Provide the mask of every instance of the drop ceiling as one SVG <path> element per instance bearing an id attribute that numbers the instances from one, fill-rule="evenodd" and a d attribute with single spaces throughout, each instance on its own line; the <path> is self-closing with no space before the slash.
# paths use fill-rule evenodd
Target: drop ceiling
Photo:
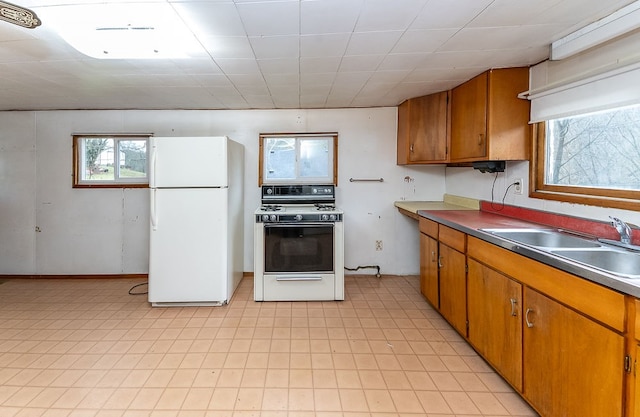
<path id="1" fill-rule="evenodd" d="M 394 106 L 408 98 L 449 89 L 490 68 L 532 65 L 548 58 L 552 42 L 633 2 L 628 0 L 296 0 L 141 1 L 152 15 L 154 7 L 171 9 L 187 27 L 200 47 L 187 59 L 96 59 L 82 54 L 69 45 L 55 29 L 55 16 L 66 15 L 80 19 L 91 4 L 133 4 L 127 1 L 12 0 L 16 4 L 33 10 L 42 20 L 42 25 L 32 30 L 0 20 L 0 110 L 101 109 L 230 109 L 333 108 Z"/>

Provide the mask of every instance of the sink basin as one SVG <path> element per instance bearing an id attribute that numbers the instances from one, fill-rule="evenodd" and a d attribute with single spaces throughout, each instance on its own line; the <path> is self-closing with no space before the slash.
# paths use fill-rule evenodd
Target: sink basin
<path id="1" fill-rule="evenodd" d="M 597 242 L 566 234 L 554 229 L 481 229 L 484 231 L 509 240 L 526 245 L 541 248 L 597 248 L 601 246 Z"/>
<path id="2" fill-rule="evenodd" d="M 595 249 L 591 250 L 585 249 L 571 250 L 567 249 L 565 250 L 550 250 L 550 253 L 599 269 L 612 274 L 628 278 L 636 279 L 640 278 L 640 254 L 636 253 L 605 249 Z"/>

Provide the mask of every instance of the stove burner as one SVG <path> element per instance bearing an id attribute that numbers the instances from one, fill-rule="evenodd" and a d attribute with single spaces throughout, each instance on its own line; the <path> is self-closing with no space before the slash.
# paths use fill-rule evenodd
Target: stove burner
<path id="1" fill-rule="evenodd" d="M 262 211 L 278 211 L 282 210 L 282 206 L 278 205 L 263 205 L 261 208 Z"/>
<path id="2" fill-rule="evenodd" d="M 316 207 L 318 211 L 330 211 L 335 210 L 335 206 L 331 204 L 322 204 L 316 203 L 315 206 Z"/>

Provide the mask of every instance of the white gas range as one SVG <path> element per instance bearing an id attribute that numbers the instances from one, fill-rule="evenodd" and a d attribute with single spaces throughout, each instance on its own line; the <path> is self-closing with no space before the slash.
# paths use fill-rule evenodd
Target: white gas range
<path id="1" fill-rule="evenodd" d="M 262 187 L 262 205 L 255 211 L 254 236 L 254 300 L 259 301 L 299 301 L 344 300 L 344 245 L 343 212 L 335 207 L 335 187 L 331 185 L 270 185 Z"/>

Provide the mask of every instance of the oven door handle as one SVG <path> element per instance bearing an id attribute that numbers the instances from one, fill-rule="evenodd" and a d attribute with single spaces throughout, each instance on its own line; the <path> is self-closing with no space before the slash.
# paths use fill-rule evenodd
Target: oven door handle
<path id="1" fill-rule="evenodd" d="M 276 276 L 276 281 L 318 281 L 322 280 L 322 277 L 317 275 L 310 275 L 308 276 Z"/>

